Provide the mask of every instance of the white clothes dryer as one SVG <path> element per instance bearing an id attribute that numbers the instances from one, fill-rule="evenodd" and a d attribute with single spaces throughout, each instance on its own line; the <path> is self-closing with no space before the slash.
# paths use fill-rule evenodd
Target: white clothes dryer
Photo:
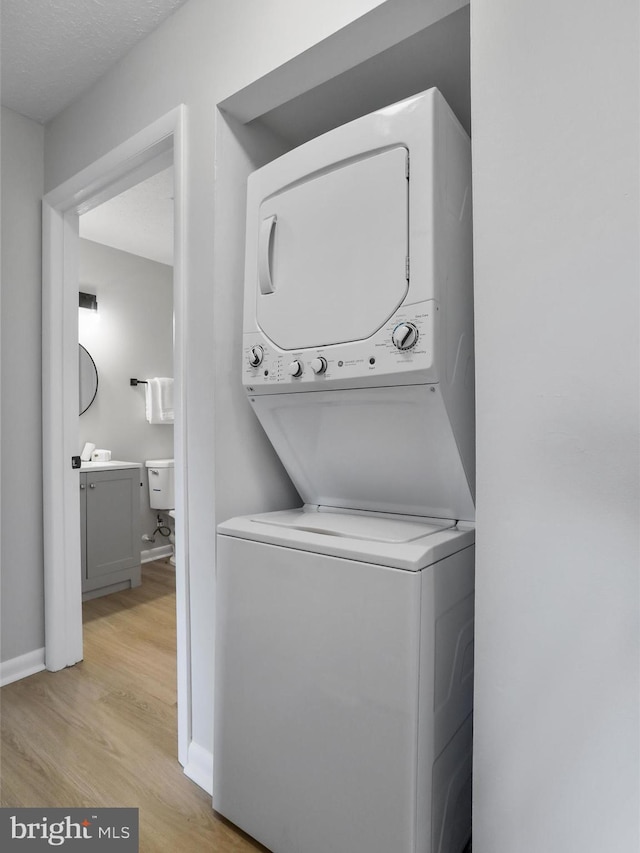
<path id="1" fill-rule="evenodd" d="M 244 303 L 243 381 L 252 406 L 305 503 L 473 521 L 475 478 L 471 185 L 470 140 L 438 91 L 433 89 L 315 138 L 251 174 L 248 183 Z"/>

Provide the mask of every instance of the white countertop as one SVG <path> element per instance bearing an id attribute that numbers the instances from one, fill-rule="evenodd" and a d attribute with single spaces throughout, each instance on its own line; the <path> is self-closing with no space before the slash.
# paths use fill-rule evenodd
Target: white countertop
<path id="1" fill-rule="evenodd" d="M 82 462 L 81 465 L 80 471 L 103 471 L 117 469 L 125 469 L 136 468 L 140 469 L 142 467 L 141 463 L 136 463 L 123 461 L 111 460 L 106 462 Z"/>

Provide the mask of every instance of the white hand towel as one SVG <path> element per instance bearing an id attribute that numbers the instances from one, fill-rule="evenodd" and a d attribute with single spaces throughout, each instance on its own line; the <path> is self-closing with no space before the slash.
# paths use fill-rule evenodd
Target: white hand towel
<path id="1" fill-rule="evenodd" d="M 173 386 L 174 382 L 173 378 L 161 378 L 157 380 L 160 384 L 160 392 L 159 390 L 161 419 L 163 423 L 174 423 L 174 417 Z"/>
<path id="2" fill-rule="evenodd" d="M 173 393 L 173 378 L 156 377 L 148 380 L 146 387 L 146 417 L 148 422 L 152 424 L 173 424 L 174 420 Z"/>

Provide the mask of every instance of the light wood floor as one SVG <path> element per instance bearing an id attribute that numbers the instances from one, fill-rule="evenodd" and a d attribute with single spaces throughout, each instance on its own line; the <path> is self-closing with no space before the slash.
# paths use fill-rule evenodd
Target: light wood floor
<path id="1" fill-rule="evenodd" d="M 210 797 L 184 775 L 176 756 L 175 590 L 173 569 L 161 561 L 144 565 L 142 586 L 84 603 L 84 661 L 58 673 L 43 672 L 1 688 L 0 697 L 2 745 L 0 771 L 0 805 L 11 807 L 139 807 L 141 853 L 208 851 L 215 853 L 253 853 L 265 850 L 212 812 Z"/>

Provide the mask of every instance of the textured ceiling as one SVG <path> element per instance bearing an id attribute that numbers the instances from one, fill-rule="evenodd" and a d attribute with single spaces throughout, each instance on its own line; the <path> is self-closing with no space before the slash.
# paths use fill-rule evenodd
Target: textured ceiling
<path id="1" fill-rule="evenodd" d="M 115 63 L 186 0 L 1 0 L 1 76 L 2 104 L 38 122 L 45 123 L 92 85 Z"/>
<path id="2" fill-rule="evenodd" d="M 80 217 L 80 237 L 169 265 L 173 265 L 173 167 L 161 172 L 97 207 Z"/>
<path id="3" fill-rule="evenodd" d="M 114 64 L 186 0 L 0 0 L 1 60 L 2 104 L 38 122 L 45 123 L 92 85 Z M 173 263 L 173 169 L 162 172 L 80 217 L 81 237 L 167 264 Z"/>

